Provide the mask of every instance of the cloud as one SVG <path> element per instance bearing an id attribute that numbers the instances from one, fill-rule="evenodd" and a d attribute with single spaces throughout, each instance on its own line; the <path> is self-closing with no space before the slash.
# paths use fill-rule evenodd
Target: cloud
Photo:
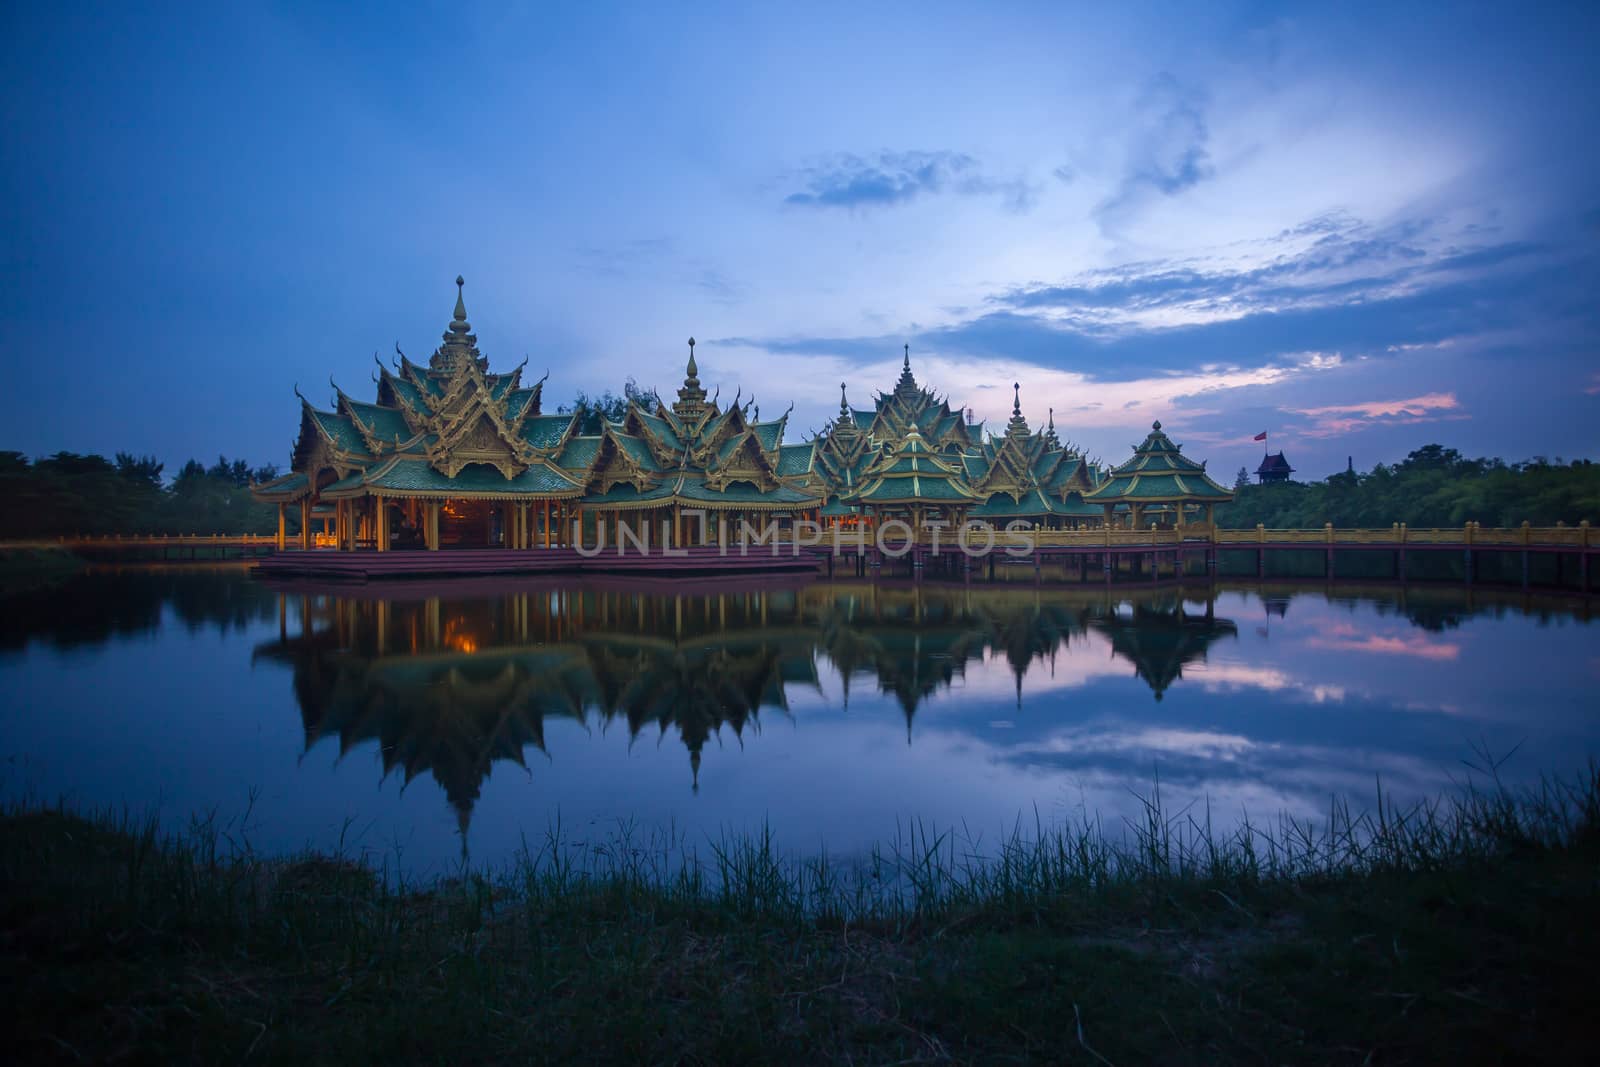
<path id="1" fill-rule="evenodd" d="M 1133 122 L 1137 131 L 1128 147 L 1125 173 L 1116 191 L 1094 210 L 1103 230 L 1116 229 L 1153 196 L 1172 197 L 1188 189 L 1214 174 L 1208 147 L 1210 136 L 1204 112 L 1205 93 L 1182 85 L 1169 74 L 1162 74 L 1149 85 L 1139 102 Z"/>
<path id="2" fill-rule="evenodd" d="M 869 158 L 843 153 L 821 165 L 804 170 L 805 188 L 785 196 L 784 204 L 820 208 L 856 208 L 885 207 L 908 203 L 920 197 L 948 193 L 966 196 L 1000 196 L 1012 210 L 1025 211 L 1034 203 L 1034 192 L 1023 180 L 999 181 L 985 176 L 977 160 L 968 155 L 947 151 L 883 151 Z"/>
<path id="3" fill-rule="evenodd" d="M 1403 656 L 1433 661 L 1453 661 L 1459 658 L 1461 651 L 1460 644 L 1432 640 L 1426 634 L 1414 633 L 1387 635 L 1365 633 L 1347 624 L 1337 624 L 1328 628 L 1325 633 L 1308 638 L 1306 644 L 1310 647 L 1329 650 Z"/>
<path id="4" fill-rule="evenodd" d="M 1414 424 L 1439 421 L 1445 418 L 1468 418 L 1465 414 L 1439 415 L 1440 412 L 1455 412 L 1459 406 L 1455 392 L 1436 392 L 1405 399 L 1372 401 L 1307 408 L 1291 408 L 1285 410 L 1314 418 L 1313 427 L 1300 431 L 1307 437 L 1324 437 L 1343 434 L 1377 421 L 1393 424 Z"/>

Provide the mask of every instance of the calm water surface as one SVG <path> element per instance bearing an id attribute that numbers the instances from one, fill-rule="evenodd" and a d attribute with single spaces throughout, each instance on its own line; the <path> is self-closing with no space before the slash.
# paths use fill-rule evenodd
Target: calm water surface
<path id="1" fill-rule="evenodd" d="M 559 818 L 567 832 L 604 834 L 626 819 L 697 838 L 769 824 L 788 849 L 858 855 L 910 817 L 992 839 L 1016 822 L 1079 820 L 1087 811 L 1111 825 L 1132 814 L 1157 777 L 1168 807 L 1209 803 L 1213 822 L 1326 814 L 1331 795 L 1370 805 L 1376 777 L 1400 799 L 1438 793 L 1462 778 L 1476 747 L 1512 756 L 1502 771 L 1513 783 L 1578 769 L 1600 752 L 1600 643 L 1586 603 L 1437 589 L 1244 586 L 1153 592 L 851 583 L 690 587 L 485 581 L 351 590 L 262 584 L 240 570 L 189 568 L 92 573 L 56 590 L 0 603 L 0 794 L 158 812 L 169 822 L 210 810 L 236 820 L 248 809 L 248 840 L 264 851 L 338 844 L 421 875 L 454 869 L 466 849 L 473 863 L 500 863 Z"/>

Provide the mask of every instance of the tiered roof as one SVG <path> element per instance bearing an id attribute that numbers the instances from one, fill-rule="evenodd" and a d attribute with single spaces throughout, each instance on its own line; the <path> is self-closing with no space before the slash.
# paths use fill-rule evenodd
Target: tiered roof
<path id="1" fill-rule="evenodd" d="M 1084 496 L 1086 502 L 1100 505 L 1122 503 L 1132 504 L 1198 502 L 1223 502 L 1232 499 L 1233 494 L 1206 476 L 1203 462 L 1198 463 L 1181 455 L 1181 446 L 1174 444 L 1161 428 L 1161 423 L 1157 420 L 1143 443 L 1135 447 L 1133 457 L 1113 470 L 1107 482 Z"/>
<path id="2" fill-rule="evenodd" d="M 980 498 L 965 482 L 954 462 L 939 455 L 930 448 L 916 427 L 911 426 L 895 451 L 886 455 L 865 472 L 861 489 L 844 496 L 844 502 L 859 505 L 970 505 Z"/>

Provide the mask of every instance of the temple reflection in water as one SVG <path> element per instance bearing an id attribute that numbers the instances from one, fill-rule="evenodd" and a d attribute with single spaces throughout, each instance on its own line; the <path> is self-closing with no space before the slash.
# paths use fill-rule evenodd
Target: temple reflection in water
<path id="1" fill-rule="evenodd" d="M 1003 658 L 1014 677 L 1019 708 L 1029 667 L 1053 658 L 1092 628 L 1108 635 L 1112 650 L 1160 697 L 1189 663 L 1203 661 L 1212 642 L 1235 633 L 1234 623 L 1214 617 L 1209 600 L 1198 611 L 1174 593 L 1127 604 L 1123 597 L 1042 595 L 1038 590 L 930 587 L 861 583 L 696 594 L 540 587 L 476 597 L 279 594 L 279 640 L 258 647 L 255 658 L 292 665 L 308 751 L 326 738 L 337 738 L 341 752 L 376 741 L 385 776 L 397 770 L 407 782 L 427 772 L 441 785 L 464 830 L 484 782 L 498 760 L 523 766 L 529 745 L 545 752 L 545 720 L 564 719 L 603 730 L 622 723 L 634 739 L 652 725 L 662 740 L 674 732 L 688 751 L 691 782 L 698 789 L 703 748 L 725 729 L 739 742 L 763 710 L 789 716 L 789 692 L 799 686 L 821 693 L 820 662 L 839 674 L 843 701 L 867 678 L 904 713 L 908 745 L 919 704 L 962 679 L 968 664 Z"/>

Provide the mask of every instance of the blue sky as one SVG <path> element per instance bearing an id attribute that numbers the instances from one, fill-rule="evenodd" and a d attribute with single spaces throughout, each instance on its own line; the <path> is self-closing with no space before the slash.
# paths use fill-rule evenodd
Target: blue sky
<path id="1" fill-rule="evenodd" d="M 858 406 L 892 385 L 907 342 L 920 380 L 1001 422 L 1020 380 L 1025 414 L 1113 461 L 1157 418 L 1222 480 L 1258 458 L 1263 429 L 1307 477 L 1390 460 L 1434 440 L 1477 454 L 1595 456 L 1599 395 L 1600 93 L 1586 61 L 1600 42 L 1600 15 L 1583 6 L 1343 5 L 1328 11 L 1269 4 L 949 7 L 922 5 L 589 6 L 568 12 L 518 6 L 164 6 L 158 14 L 12 4 L 2 16 L 0 83 L 8 146 L 0 162 L 0 361 L 12 386 L 0 395 L 1 449 L 155 452 L 170 465 L 220 452 L 285 465 L 297 422 L 294 384 L 320 402 L 330 374 L 353 396 L 370 392 L 373 352 L 425 358 L 437 343 L 464 273 L 469 314 L 494 367 L 549 371 L 548 404 L 633 379 L 666 393 L 678 385 L 690 334 L 708 386 L 753 393 L 769 418 L 794 401 L 794 428 L 821 428 L 845 379 Z"/>

